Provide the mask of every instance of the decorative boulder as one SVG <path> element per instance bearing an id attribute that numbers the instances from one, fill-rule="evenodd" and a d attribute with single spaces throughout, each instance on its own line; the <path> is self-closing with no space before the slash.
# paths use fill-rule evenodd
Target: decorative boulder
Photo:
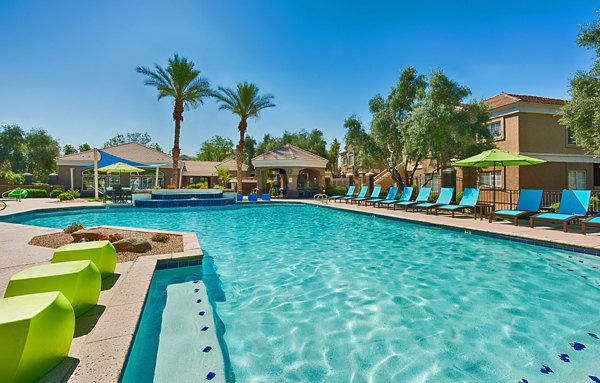
<path id="1" fill-rule="evenodd" d="M 114 242 L 113 244 L 117 252 L 125 252 L 144 253 L 150 251 L 152 247 L 151 243 L 147 239 L 139 238 L 127 238 Z"/>
<path id="2" fill-rule="evenodd" d="M 94 241 L 98 240 L 98 232 L 90 231 L 92 230 L 83 229 L 72 233 L 71 234 L 74 240 L 74 242 L 80 242 L 82 238 L 84 238 L 89 241 Z"/>

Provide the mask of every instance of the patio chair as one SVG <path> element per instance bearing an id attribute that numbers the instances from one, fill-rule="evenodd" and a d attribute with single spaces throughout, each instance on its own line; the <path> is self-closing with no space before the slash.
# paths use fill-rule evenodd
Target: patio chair
<path id="1" fill-rule="evenodd" d="M 428 202 L 420 203 L 412 205 L 412 212 L 421 210 L 425 210 L 427 215 L 430 210 L 434 209 L 439 206 L 446 205 L 450 204 L 454 193 L 454 188 L 442 188 L 437 198 L 436 202 Z"/>
<path id="2" fill-rule="evenodd" d="M 455 217 L 455 212 L 460 211 L 464 212 L 464 210 L 469 209 L 474 210 L 478 200 L 480 189 L 476 188 L 465 188 L 461 200 L 458 205 L 452 205 L 452 204 L 437 206 L 435 209 L 435 215 L 437 215 L 438 210 L 443 210 L 452 212 L 452 217 Z"/>
<path id="3" fill-rule="evenodd" d="M 370 197 L 354 198 L 356 199 L 351 200 L 351 204 L 354 202 L 358 202 L 358 205 L 362 204 L 360 203 L 369 199 L 376 199 L 379 197 L 381 190 L 381 186 L 377 185 L 379 186 L 375 186 L 372 192 Z"/>
<path id="4" fill-rule="evenodd" d="M 407 211 L 409 206 L 411 206 L 418 203 L 424 203 L 428 201 L 431 193 L 431 188 L 429 187 L 425 187 L 421 188 L 415 200 L 411 201 L 399 201 L 392 205 L 394 209 L 395 210 L 396 210 L 396 206 L 400 206 L 405 207 L 405 211 Z"/>
<path id="5" fill-rule="evenodd" d="M 582 221 L 582 234 L 585 235 L 587 234 L 587 228 L 588 226 L 595 227 L 600 227 L 600 214 L 599 214 Z"/>
<path id="6" fill-rule="evenodd" d="M 362 186 L 357 197 L 365 197 L 368 190 L 368 186 Z M 344 200 L 347 204 L 349 200 L 356 198 L 356 197 L 352 195 L 350 196 L 344 196 L 339 199 L 340 201 Z"/>
<path id="7" fill-rule="evenodd" d="M 365 206 L 368 204 L 373 204 L 374 208 L 375 207 L 377 203 L 384 201 L 391 200 L 395 200 L 395 198 L 398 192 L 398 187 L 393 186 L 389 188 L 388 195 L 387 194 L 386 198 L 379 198 L 369 199 L 365 201 Z"/>
<path id="8" fill-rule="evenodd" d="M 514 210 L 509 209 L 499 210 L 490 213 L 489 220 L 490 224 L 496 218 L 503 218 L 512 219 L 515 226 L 518 226 L 518 219 L 521 218 L 530 216 L 539 212 L 543 194 L 543 190 L 522 189 L 519 195 L 519 199 Z"/>
<path id="9" fill-rule="evenodd" d="M 394 204 L 398 202 L 407 201 L 409 201 L 413 191 L 413 187 L 404 187 L 402 193 L 399 198 L 398 200 L 394 199 L 387 199 L 378 203 L 378 206 L 381 206 L 382 204 L 386 205 L 388 210 L 393 204 Z"/>
<path id="10" fill-rule="evenodd" d="M 533 228 L 535 221 L 549 222 L 554 223 L 562 223 L 564 232 L 568 232 L 568 225 L 575 220 L 583 218 L 587 215 L 591 194 L 591 190 L 563 190 L 559 207 L 556 213 L 542 213 L 534 215 L 530 217 L 530 227 Z"/>
<path id="11" fill-rule="evenodd" d="M 340 195 L 332 196 L 328 198 L 329 200 L 333 199 L 334 200 L 339 200 L 339 199 L 344 197 L 353 196 L 355 190 L 355 186 L 350 186 L 347 191 L 346 195 Z"/>

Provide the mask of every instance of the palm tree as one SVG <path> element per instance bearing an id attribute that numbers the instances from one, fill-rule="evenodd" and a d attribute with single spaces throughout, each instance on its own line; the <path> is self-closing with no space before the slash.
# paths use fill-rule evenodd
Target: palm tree
<path id="1" fill-rule="evenodd" d="M 238 125 L 239 135 L 239 141 L 236 147 L 237 183 L 237 193 L 242 194 L 242 171 L 243 157 L 245 142 L 245 134 L 247 127 L 247 120 L 252 117 L 258 117 L 262 109 L 276 106 L 272 101 L 273 96 L 269 94 L 260 96 L 258 87 L 254 84 L 245 82 L 237 84 L 237 90 L 220 87 L 213 95 L 220 104 L 219 110 L 227 110 L 239 116 L 240 120 Z"/>
<path id="2" fill-rule="evenodd" d="M 211 96 L 212 92 L 208 80 L 199 76 L 201 71 L 194 69 L 194 63 L 186 58 L 176 54 L 168 60 L 168 66 L 164 68 L 156 64 L 154 66 L 154 70 L 144 67 L 137 67 L 136 71 L 146 76 L 145 85 L 157 87 L 159 100 L 164 97 L 172 97 L 174 101 L 174 108 L 172 116 L 175 122 L 174 143 L 172 151 L 173 163 L 173 169 L 175 177 L 175 183 L 179 188 L 179 165 L 180 149 L 179 145 L 181 124 L 184 110 L 196 109 L 203 102 L 203 98 Z"/>

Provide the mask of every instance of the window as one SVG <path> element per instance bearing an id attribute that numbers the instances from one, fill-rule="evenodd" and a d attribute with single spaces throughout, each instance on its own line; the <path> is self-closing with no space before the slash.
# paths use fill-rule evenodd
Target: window
<path id="1" fill-rule="evenodd" d="M 600 164 L 595 164 L 593 165 L 594 167 L 593 180 L 595 188 L 596 187 L 600 187 Z"/>
<path id="2" fill-rule="evenodd" d="M 568 170 L 568 188 L 572 190 L 582 189 L 586 189 L 587 184 L 586 181 L 586 170 Z"/>
<path id="3" fill-rule="evenodd" d="M 501 137 L 502 135 L 501 123 L 500 121 L 496 121 L 488 124 L 485 126 L 486 128 L 490 133 L 491 138 L 493 139 L 497 139 Z"/>
<path id="4" fill-rule="evenodd" d="M 348 156 L 348 166 L 353 166 L 354 164 L 354 153 L 349 153 Z"/>
<path id="5" fill-rule="evenodd" d="M 572 129 L 566 128 L 567 134 L 567 144 L 570 145 L 576 146 L 577 144 L 574 137 L 574 133 Z"/>
<path id="6" fill-rule="evenodd" d="M 431 187 L 432 191 L 437 193 L 440 190 L 439 179 L 440 178 L 438 173 L 426 173 L 422 175 L 421 174 L 419 181 L 419 186 L 422 187 Z"/>
<path id="7" fill-rule="evenodd" d="M 120 185 L 120 175 L 107 175 L 99 174 L 98 178 L 99 180 L 99 185 L 101 185 L 101 181 L 104 180 L 106 186 L 111 187 L 116 185 Z M 82 190 L 94 190 L 94 178 L 93 171 L 90 175 L 87 171 L 82 174 Z"/>
<path id="8" fill-rule="evenodd" d="M 502 171 L 484 171 L 480 173 L 479 181 L 480 186 L 485 187 L 492 188 L 494 184 L 494 177 L 495 179 L 495 188 L 502 188 L 503 186 Z"/>

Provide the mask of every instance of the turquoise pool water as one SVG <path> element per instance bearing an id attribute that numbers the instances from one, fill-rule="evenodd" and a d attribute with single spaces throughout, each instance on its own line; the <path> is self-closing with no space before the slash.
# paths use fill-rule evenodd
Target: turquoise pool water
<path id="1" fill-rule="evenodd" d="M 104 224 L 197 232 L 205 253 L 212 259 L 224 298 L 212 302 L 223 325 L 232 374 L 237 382 L 512 382 L 564 381 L 577 366 L 586 365 L 600 354 L 600 259 L 590 256 L 443 229 L 312 206 L 273 204 L 265 206 L 247 206 L 224 208 L 153 210 L 124 208 L 46 213 L 16 217 L 12 221 L 35 225 L 61 228 L 75 220 L 88 226 Z M 189 282 L 189 271 L 183 270 L 175 283 Z M 145 334 L 149 341 L 161 334 Z M 192 331 L 188 336 L 192 343 L 195 335 Z M 161 282 L 168 287 L 168 277 Z"/>

